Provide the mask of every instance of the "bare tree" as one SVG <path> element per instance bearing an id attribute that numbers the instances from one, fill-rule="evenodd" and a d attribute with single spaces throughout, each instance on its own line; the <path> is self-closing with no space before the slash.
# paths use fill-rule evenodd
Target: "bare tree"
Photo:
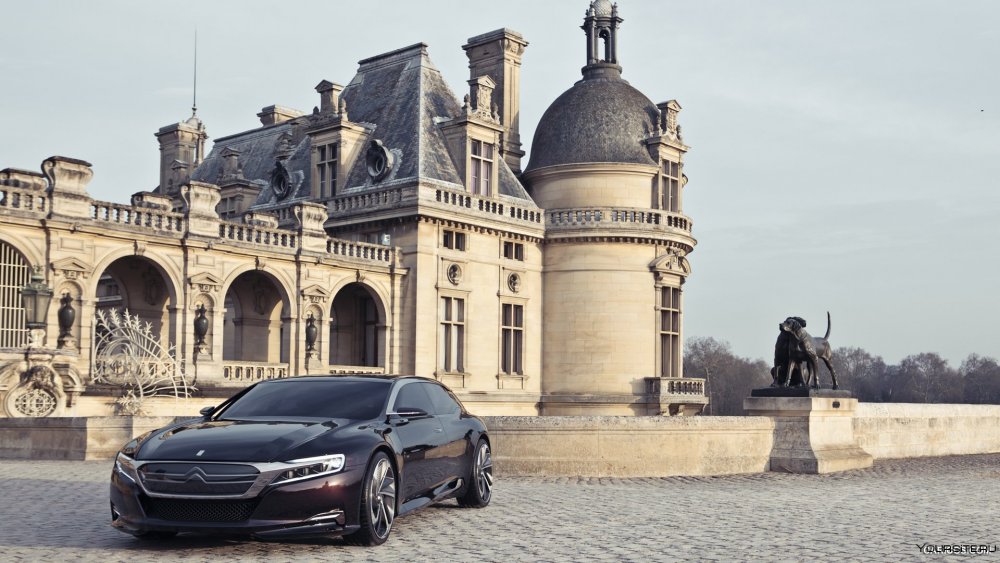
<path id="1" fill-rule="evenodd" d="M 947 361 L 935 353 L 922 353 L 905 357 L 889 379 L 892 386 L 889 400 L 893 402 L 938 403 L 954 403 L 961 402 L 963 398 L 963 381 L 959 373 L 948 365 Z"/>
<path id="2" fill-rule="evenodd" d="M 859 400 L 867 402 L 879 402 L 883 400 L 882 387 L 886 376 L 887 366 L 881 357 L 873 355 L 858 347 L 841 347 L 834 351 L 832 362 L 837 372 L 840 388 L 852 391 Z"/>
<path id="3" fill-rule="evenodd" d="M 684 359 L 685 374 L 694 377 L 704 377 L 706 381 L 706 393 L 709 397 L 710 403 L 705 412 L 710 415 L 740 415 L 744 413 L 742 405 L 744 398 L 748 397 L 753 388 L 767 386 L 771 381 L 766 362 L 760 359 L 754 360 L 736 356 L 727 342 L 708 337 L 688 338 Z"/>
<path id="4" fill-rule="evenodd" d="M 996 359 L 975 354 L 970 354 L 960 366 L 959 371 L 964 380 L 964 402 L 969 403 L 992 404 L 1000 404 L 1000 365 Z"/>

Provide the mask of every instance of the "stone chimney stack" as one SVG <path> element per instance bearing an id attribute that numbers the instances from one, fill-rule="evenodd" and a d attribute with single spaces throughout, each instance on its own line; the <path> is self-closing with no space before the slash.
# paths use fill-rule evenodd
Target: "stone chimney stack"
<path id="1" fill-rule="evenodd" d="M 266 126 L 278 124 L 295 118 L 303 115 L 303 113 L 297 110 L 277 105 L 271 105 L 263 108 L 257 115 L 261 122 L 262 126 Z"/>
<path id="2" fill-rule="evenodd" d="M 496 86 L 492 94 L 492 102 L 497 105 L 501 123 L 504 129 L 500 150 L 509 167 L 516 173 L 521 173 L 521 159 L 525 154 L 521 147 L 519 132 L 520 69 L 522 56 L 528 43 L 518 32 L 504 28 L 470 38 L 467 44 L 463 46 L 469 60 L 470 78 L 475 79 L 485 75 L 490 77 Z"/>
<path id="3" fill-rule="evenodd" d="M 342 85 L 323 80 L 315 88 L 320 95 L 320 104 L 319 109 L 320 113 L 335 113 L 339 111 L 340 103 L 339 97 L 344 88 Z"/>
<path id="4" fill-rule="evenodd" d="M 171 196 L 178 195 L 180 186 L 190 180 L 190 172 L 203 161 L 205 146 L 208 136 L 201 120 L 193 116 L 187 120 L 162 127 L 155 135 L 159 142 L 161 155 L 160 164 L 160 180 L 157 193 Z"/>

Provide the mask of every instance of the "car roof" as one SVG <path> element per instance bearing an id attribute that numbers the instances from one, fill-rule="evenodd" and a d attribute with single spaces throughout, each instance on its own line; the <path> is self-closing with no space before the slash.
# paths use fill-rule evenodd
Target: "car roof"
<path id="1" fill-rule="evenodd" d="M 314 375 L 292 376 L 284 378 L 265 380 L 260 383 L 270 383 L 304 381 L 393 381 L 408 379 L 433 382 L 437 380 L 411 375 L 389 374 L 337 374 L 335 375 Z"/>

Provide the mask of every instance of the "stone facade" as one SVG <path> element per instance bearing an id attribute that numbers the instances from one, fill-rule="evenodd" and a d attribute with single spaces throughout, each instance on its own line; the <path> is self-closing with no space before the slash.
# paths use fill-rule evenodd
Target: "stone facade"
<path id="1" fill-rule="evenodd" d="M 324 79 L 317 87 L 318 105 L 309 113 L 270 104 L 259 112 L 261 127 L 217 139 L 208 152 L 206 126 L 196 115 L 155 133 L 161 150 L 160 185 L 123 205 L 93 200 L 85 189 L 93 174 L 88 163 L 58 156 L 44 161 L 41 173 L 8 168 L 0 172 L 0 248 L 12 257 L 0 263 L 7 287 L 0 360 L 23 361 L 25 340 L 17 310 L 16 291 L 22 272 L 37 268 L 58 297 L 68 295 L 76 318 L 58 343 L 59 306 L 50 307 L 46 347 L 86 386 L 102 351 L 95 349 L 95 316 L 100 310 L 126 309 L 144 319 L 202 395 L 217 396 L 263 378 L 350 372 L 413 373 L 446 382 L 474 411 L 486 414 L 693 414 L 705 404 L 703 380 L 682 377 L 682 287 L 690 271 L 691 220 L 683 214 L 684 154 L 676 101 L 655 104 L 623 80 L 616 50 L 622 18 L 602 0 L 592 3 L 585 20 L 586 56 L 583 79 L 552 104 L 540 123 L 524 173 L 519 129 L 520 65 L 528 43 L 518 32 L 502 29 L 473 37 L 463 47 L 469 58 L 468 94 L 457 100 L 431 62 L 426 45 L 417 44 L 360 61 L 357 75 L 345 86 Z M 194 326 L 202 308 L 208 323 L 203 335 Z M 91 385 L 82 397 L 104 392 Z"/>

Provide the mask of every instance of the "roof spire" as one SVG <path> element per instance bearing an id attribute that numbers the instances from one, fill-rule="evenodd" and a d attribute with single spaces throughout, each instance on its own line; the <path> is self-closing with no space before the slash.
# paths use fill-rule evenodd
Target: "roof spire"
<path id="1" fill-rule="evenodd" d="M 611 0 L 592 0 L 586 12 L 582 28 L 585 32 L 587 37 L 586 47 L 587 64 L 584 68 L 584 79 L 595 78 L 619 78 L 621 71 L 618 58 L 617 38 L 619 26 L 623 20 L 618 14 L 617 4 L 612 4 Z"/>
<path id="2" fill-rule="evenodd" d="M 196 101 L 197 91 L 197 29 L 196 27 L 194 38 L 194 60 L 193 69 L 194 67 L 193 76 L 193 91 L 192 114 L 192 118 L 196 117 L 197 105 Z"/>

